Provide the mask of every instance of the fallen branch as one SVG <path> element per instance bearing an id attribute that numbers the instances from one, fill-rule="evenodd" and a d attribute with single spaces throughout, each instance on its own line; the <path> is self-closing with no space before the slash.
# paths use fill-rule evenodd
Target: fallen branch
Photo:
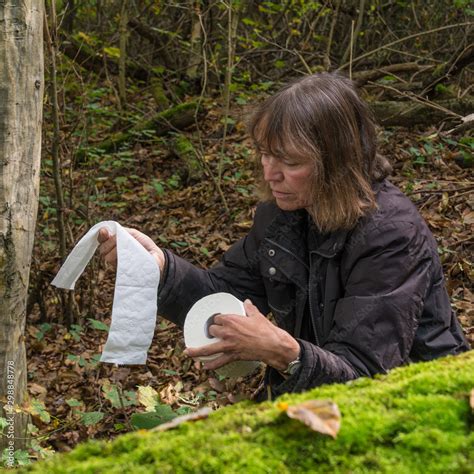
<path id="1" fill-rule="evenodd" d="M 384 66 L 371 70 L 367 71 L 363 71 L 357 72 L 353 74 L 353 78 L 357 85 L 361 87 L 370 81 L 374 81 L 386 75 L 393 74 L 393 73 L 410 72 L 425 71 L 434 67 L 430 65 L 421 65 L 415 62 L 409 62 L 407 63 L 393 64 Z"/>
<path id="2" fill-rule="evenodd" d="M 373 102 L 369 104 L 377 120 L 381 125 L 388 126 L 400 126 L 409 127 L 419 124 L 434 124 L 449 118 L 450 120 L 462 118 L 474 109 L 474 99 L 471 97 L 463 99 L 451 99 L 435 102 L 429 101 L 415 100 L 412 96 L 410 102 L 404 101 L 387 101 Z M 406 94 L 401 94 L 406 97 Z"/>
<path id="3" fill-rule="evenodd" d="M 62 51 L 70 58 L 83 67 L 96 73 L 101 76 L 105 76 L 103 54 L 95 50 L 84 42 L 81 42 L 70 36 L 62 42 L 61 47 Z M 147 81 L 153 74 L 152 70 L 147 69 L 137 64 L 133 61 L 127 61 L 126 66 L 127 76 L 143 81 Z M 115 58 L 107 57 L 107 65 L 111 73 L 115 75 L 119 75 L 119 61 Z"/>
<path id="4" fill-rule="evenodd" d="M 146 130 L 153 130 L 155 136 L 161 136 L 171 131 L 177 131 L 185 129 L 195 123 L 195 114 L 197 106 L 196 101 L 180 104 L 159 113 L 150 119 L 144 121 L 125 131 L 118 132 L 110 136 L 110 138 L 98 143 L 88 144 L 95 149 L 99 149 L 103 152 L 117 151 L 120 146 L 126 142 L 131 142 L 138 141 L 141 134 L 146 134 Z M 80 148 L 76 154 L 76 158 L 79 163 L 87 154 L 88 148 Z M 203 110 L 200 110 L 201 115 Z"/>

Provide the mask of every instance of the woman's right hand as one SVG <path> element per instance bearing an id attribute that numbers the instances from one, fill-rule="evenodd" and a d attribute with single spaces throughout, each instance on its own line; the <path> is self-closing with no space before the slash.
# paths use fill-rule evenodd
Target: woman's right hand
<path id="1" fill-rule="evenodd" d="M 98 236 L 99 250 L 102 259 L 106 262 L 116 266 L 117 262 L 117 257 L 116 236 L 111 234 L 105 226 L 99 230 Z M 156 245 L 150 237 L 135 229 L 125 228 L 125 230 L 141 244 L 155 259 L 159 267 L 161 272 L 164 270 L 165 258 L 163 251 Z"/>

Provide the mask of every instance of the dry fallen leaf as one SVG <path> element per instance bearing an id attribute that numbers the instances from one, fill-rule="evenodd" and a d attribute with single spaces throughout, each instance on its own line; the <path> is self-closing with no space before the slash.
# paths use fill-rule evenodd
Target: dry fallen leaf
<path id="1" fill-rule="evenodd" d="M 145 408 L 147 412 L 154 411 L 156 406 L 160 399 L 158 393 L 152 387 L 148 386 L 138 386 L 138 400 Z"/>
<path id="2" fill-rule="evenodd" d="M 45 398 L 47 393 L 47 389 L 44 387 L 38 384 L 34 383 L 29 383 L 28 385 L 28 389 L 29 393 L 41 400 L 45 400 L 43 399 Z"/>
<path id="3" fill-rule="evenodd" d="M 471 391 L 470 398 L 470 406 L 473 411 L 474 411 L 474 387 Z"/>
<path id="4" fill-rule="evenodd" d="M 152 431 L 164 431 L 175 428 L 181 424 L 187 422 L 191 421 L 195 421 L 207 418 L 213 410 L 209 407 L 205 407 L 200 409 L 195 412 L 180 416 L 177 417 L 170 421 L 166 423 L 161 424 L 152 429 Z"/>
<path id="5" fill-rule="evenodd" d="M 329 400 L 310 400 L 296 405 L 289 405 L 285 403 L 278 404 L 279 408 L 285 411 L 288 417 L 300 421 L 306 425 L 311 429 L 320 433 L 330 435 L 335 439 L 340 428 L 341 420 L 341 415 L 337 405 L 333 402 Z"/>

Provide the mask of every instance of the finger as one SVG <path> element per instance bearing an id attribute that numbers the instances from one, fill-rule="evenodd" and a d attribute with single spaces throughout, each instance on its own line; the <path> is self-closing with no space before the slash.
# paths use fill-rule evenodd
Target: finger
<path id="1" fill-rule="evenodd" d="M 98 242 L 102 244 L 108 240 L 110 236 L 108 229 L 104 227 L 102 227 L 99 231 L 97 238 Z"/>
<path id="2" fill-rule="evenodd" d="M 106 255 L 115 249 L 116 249 L 116 237 L 115 235 L 110 237 L 99 246 L 99 251 L 101 256 L 105 257 L 105 255 Z"/>
<path id="3" fill-rule="evenodd" d="M 213 324 L 223 326 L 233 321 L 237 318 L 240 318 L 241 316 L 233 314 L 219 314 L 213 317 Z"/>
<path id="4" fill-rule="evenodd" d="M 184 354 L 194 358 L 199 357 L 214 355 L 223 352 L 227 347 L 225 343 L 219 340 L 218 342 L 204 346 L 193 348 L 188 347 L 184 352 Z"/>
<path id="5" fill-rule="evenodd" d="M 110 252 L 103 256 L 103 260 L 107 263 L 113 264 L 115 265 L 117 261 L 117 249 L 115 246 L 115 248 L 110 251 Z"/>
<path id="6" fill-rule="evenodd" d="M 253 304 L 250 299 L 246 299 L 244 302 L 244 306 L 246 313 L 248 317 L 253 317 L 260 316 L 261 314 L 257 307 L 254 305 Z"/>
<path id="7" fill-rule="evenodd" d="M 215 324 L 213 324 L 208 327 L 208 331 L 211 336 L 218 338 L 223 338 L 225 334 L 225 331 L 221 325 Z"/>

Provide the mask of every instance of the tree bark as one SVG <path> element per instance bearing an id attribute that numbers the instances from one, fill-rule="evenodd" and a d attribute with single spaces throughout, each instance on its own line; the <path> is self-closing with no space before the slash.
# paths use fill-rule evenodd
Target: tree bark
<path id="1" fill-rule="evenodd" d="M 23 331 L 24 333 L 30 263 L 33 244 L 38 202 L 43 88 L 43 0 L 0 0 L 0 402 L 0 416 L 7 418 L 9 424 L 0 440 L 0 447 L 8 449 L 9 454 L 25 445 L 27 416 L 9 409 L 24 402 L 26 390 L 26 358 Z"/>

